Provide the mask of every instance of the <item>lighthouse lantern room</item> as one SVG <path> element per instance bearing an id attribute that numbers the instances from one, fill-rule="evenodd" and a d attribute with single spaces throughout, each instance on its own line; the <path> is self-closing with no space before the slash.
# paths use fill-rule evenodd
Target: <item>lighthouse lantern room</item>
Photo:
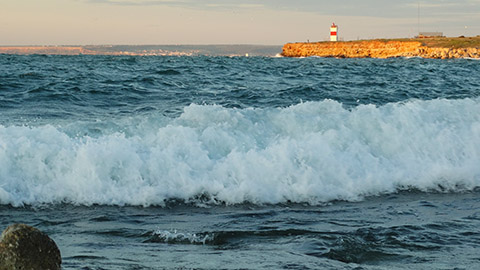
<path id="1" fill-rule="evenodd" d="M 338 41 L 337 33 L 338 27 L 338 26 L 334 24 L 336 23 L 332 23 L 331 27 L 330 28 L 330 41 L 334 42 Z"/>

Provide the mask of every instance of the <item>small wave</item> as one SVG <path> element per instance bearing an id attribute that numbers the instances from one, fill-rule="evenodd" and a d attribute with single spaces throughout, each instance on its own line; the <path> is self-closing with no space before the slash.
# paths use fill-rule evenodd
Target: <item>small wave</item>
<path id="1" fill-rule="evenodd" d="M 44 76 L 40 73 L 36 72 L 25 72 L 27 73 L 23 73 L 18 76 L 22 79 L 36 79 L 41 78 Z"/>
<path id="2" fill-rule="evenodd" d="M 144 242 L 151 243 L 157 243 L 180 244 L 202 244 L 204 245 L 213 242 L 214 238 L 213 234 L 203 233 L 197 234 L 193 233 L 180 233 L 176 231 L 171 232 L 169 231 L 159 230 L 154 232 L 151 238 Z"/>
<path id="3" fill-rule="evenodd" d="M 316 235 L 321 233 L 312 231 L 293 229 L 289 229 L 285 230 L 275 230 L 253 231 L 220 231 L 196 233 L 181 233 L 176 231 L 160 230 L 155 231 L 149 239 L 144 242 L 151 243 L 185 244 L 204 245 L 233 245 L 237 242 L 247 239 L 262 238 L 273 238 L 294 237 L 306 235 Z"/>
<path id="4" fill-rule="evenodd" d="M 462 245 L 458 236 L 453 235 L 445 239 L 446 236 L 437 230 L 432 230 L 422 226 L 405 225 L 396 227 L 378 228 L 364 228 L 348 233 L 338 233 L 333 237 L 334 241 L 330 243 L 328 251 L 309 255 L 327 258 L 347 263 L 356 263 L 363 264 L 375 263 L 380 261 L 399 260 L 414 260 L 418 259 L 412 256 L 412 252 L 434 252 L 450 248 L 450 246 Z M 452 226 L 444 226 L 444 231 L 452 231 Z"/>
<path id="5" fill-rule="evenodd" d="M 161 75 L 179 75 L 183 74 L 179 71 L 172 69 L 167 69 L 165 70 L 159 70 L 155 72 L 156 74 Z"/>
<path id="6" fill-rule="evenodd" d="M 84 261 L 82 260 L 89 261 L 93 260 L 96 261 L 100 261 L 100 260 L 104 261 L 109 260 L 108 258 L 103 256 L 85 255 L 75 255 L 77 256 L 67 257 L 63 259 L 68 261 L 73 260 L 79 260 Z"/>

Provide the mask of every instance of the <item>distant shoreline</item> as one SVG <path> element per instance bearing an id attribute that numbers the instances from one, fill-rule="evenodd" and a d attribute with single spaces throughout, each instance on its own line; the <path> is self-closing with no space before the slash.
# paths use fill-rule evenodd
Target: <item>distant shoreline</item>
<path id="1" fill-rule="evenodd" d="M 312 56 L 346 58 L 383 58 L 406 57 L 416 57 L 442 59 L 465 58 L 480 58 L 480 36 L 475 37 L 465 37 L 449 38 L 445 37 L 429 38 L 393 39 L 383 39 L 337 42 L 320 42 L 312 43 L 306 42 L 292 43 L 288 43 L 284 45 L 281 55 L 287 57 L 308 57 Z"/>
<path id="2" fill-rule="evenodd" d="M 247 55 L 254 56 L 273 56 L 281 52 L 282 45 L 72 45 L 74 46 L 66 45 L 63 46 L 49 45 L 47 46 L 0 46 L 0 54 L 32 55 L 32 54 L 55 55 L 92 55 L 135 56 L 193 56 L 197 55 L 218 56 L 243 56 Z"/>

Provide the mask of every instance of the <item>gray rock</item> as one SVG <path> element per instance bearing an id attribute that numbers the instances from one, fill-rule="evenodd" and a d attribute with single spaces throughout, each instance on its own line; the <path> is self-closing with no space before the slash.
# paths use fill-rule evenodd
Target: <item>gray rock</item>
<path id="1" fill-rule="evenodd" d="M 6 228 L 0 237 L 0 270 L 61 270 L 61 254 L 56 244 L 48 235 L 33 227 L 23 224 L 15 224 Z"/>

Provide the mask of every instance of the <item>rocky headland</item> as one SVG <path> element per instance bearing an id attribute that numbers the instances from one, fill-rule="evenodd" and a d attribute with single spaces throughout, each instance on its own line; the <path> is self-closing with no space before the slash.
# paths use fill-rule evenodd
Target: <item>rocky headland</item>
<path id="1" fill-rule="evenodd" d="M 480 58 L 480 36 L 466 38 L 462 37 L 456 38 L 433 38 L 411 39 L 372 40 L 340 42 L 295 43 L 288 43 L 284 45 L 282 55 L 286 57 L 309 57 L 313 56 L 324 57 L 349 58 L 384 58 L 407 57 L 416 57 L 442 59 L 461 58 Z"/>

